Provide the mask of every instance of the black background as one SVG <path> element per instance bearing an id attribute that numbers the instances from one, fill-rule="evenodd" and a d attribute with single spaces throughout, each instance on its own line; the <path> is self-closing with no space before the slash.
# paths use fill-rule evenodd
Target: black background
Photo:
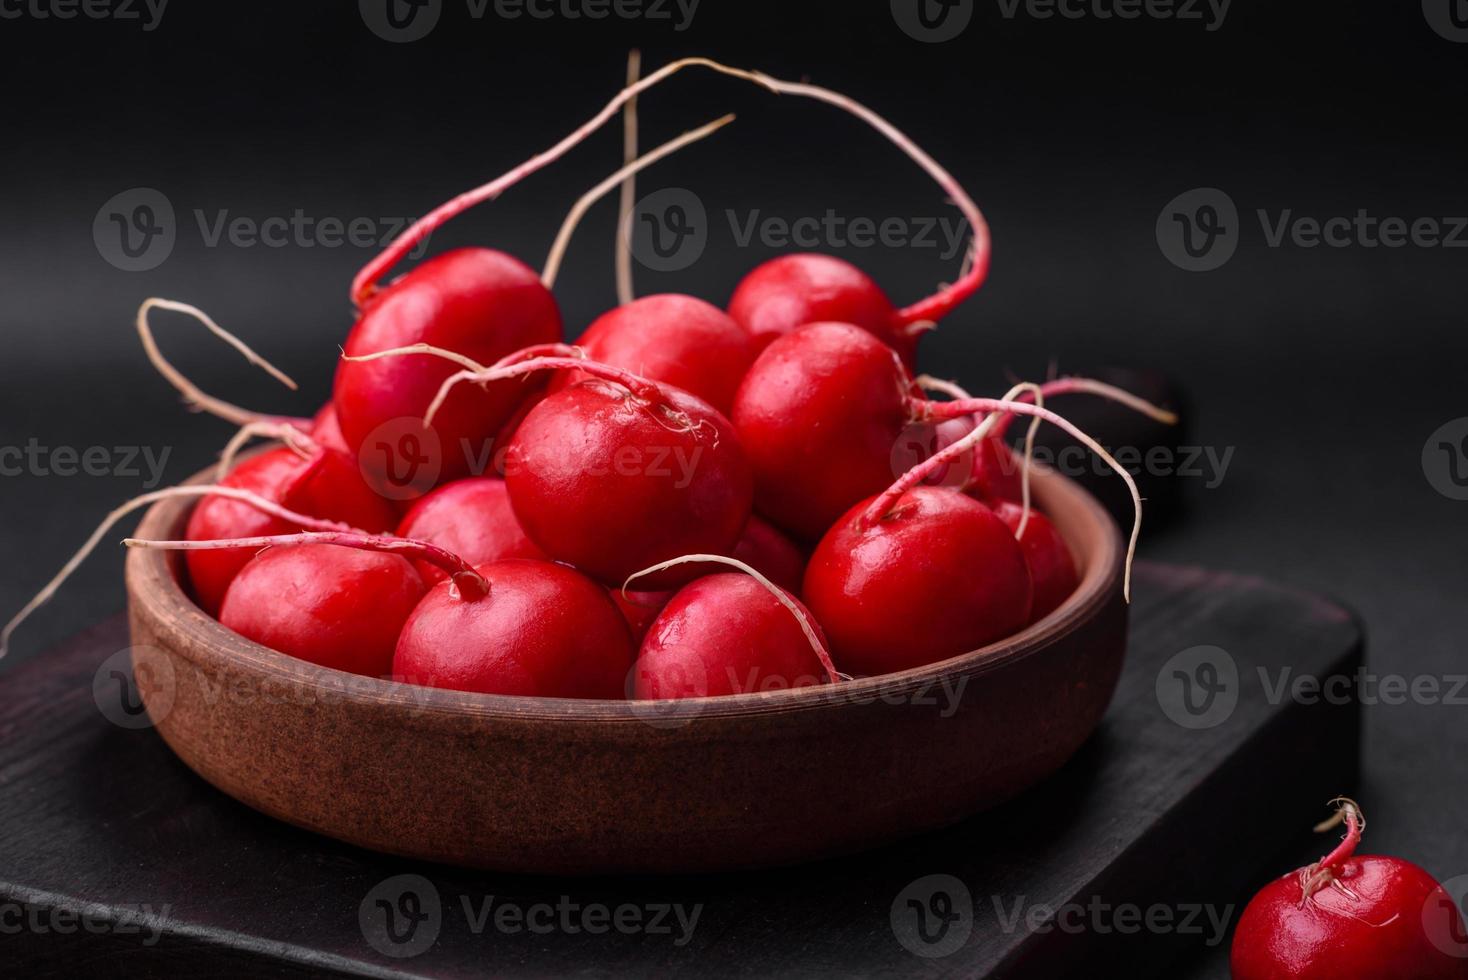
<path id="1" fill-rule="evenodd" d="M 1143 556 L 1257 573 L 1334 595 L 1360 612 L 1369 630 L 1374 672 L 1407 676 L 1463 674 L 1468 505 L 1437 494 L 1423 474 L 1422 446 L 1440 425 L 1466 414 L 1463 249 L 1268 246 L 1255 215 L 1421 217 L 1468 215 L 1462 151 L 1468 47 L 1435 34 L 1418 3 L 1285 4 L 1235 0 L 1217 31 L 1198 20 L 1005 17 L 997 0 L 975 3 L 972 24 L 948 43 L 923 44 L 899 30 L 886 3 L 702 0 L 685 31 L 670 20 L 471 17 L 463 0 L 446 0 L 437 29 L 417 43 L 387 44 L 348 2 L 171 3 L 150 32 L 138 21 L 24 16 L 1 19 L 0 198 L 0 445 L 169 447 L 169 481 L 202 468 L 230 433 L 220 422 L 188 414 L 143 359 L 130 323 L 139 300 L 153 294 L 198 303 L 303 383 L 293 397 L 182 320 L 159 330 L 168 353 L 206 388 L 251 406 L 307 414 L 326 398 L 335 352 L 352 320 L 346 286 L 370 249 L 207 245 L 194 216 L 409 217 L 516 164 L 587 118 L 620 86 L 627 48 L 640 45 L 648 65 L 697 53 L 848 92 L 896 122 L 962 179 L 993 225 L 996 252 L 990 284 L 924 344 L 922 367 L 985 391 L 1059 367 L 1113 364 L 1159 368 L 1183 386 L 1194 409 L 1190 441 L 1234 454 L 1221 484 L 1185 478 L 1186 518 L 1144 539 Z M 914 217 L 952 215 L 925 176 L 861 124 L 817 103 L 775 98 L 735 81 L 689 72 L 642 99 L 645 146 L 731 110 L 736 125 L 644 174 L 642 188 L 692 188 L 712 215 L 708 248 L 693 267 L 666 275 L 638 268 L 639 291 L 689 291 L 722 304 L 744 271 L 781 250 L 737 245 L 722 215 Z M 1462 838 L 1467 706 L 1382 703 L 1367 710 L 1363 803 L 1372 821 L 1366 849 L 1413 858 L 1444 879 L 1468 872 L 1468 841 Z M 19 607 L 112 504 L 140 490 L 143 478 L 28 475 L 0 478 L 0 607 Z M 620 162 L 620 135 L 613 125 L 561 162 L 434 236 L 433 249 L 478 242 L 506 250 L 538 267 L 567 207 Z M 1161 254 L 1153 227 L 1170 199 L 1197 186 L 1225 190 L 1241 213 L 1238 253 L 1214 272 L 1186 273 Z M 123 272 L 103 260 L 91 228 L 104 201 L 137 186 L 162 190 L 177 211 L 177 245 L 149 272 Z M 556 290 L 571 334 L 613 303 L 613 206 L 606 203 L 582 225 Z M 111 545 L 16 639 L 16 660 L 122 606 L 121 555 Z M 956 263 L 930 249 L 844 249 L 902 303 L 955 275 Z M 1304 839 L 1278 870 L 1316 855 Z M 1280 813 L 1280 822 L 1305 827 L 1321 814 Z"/>

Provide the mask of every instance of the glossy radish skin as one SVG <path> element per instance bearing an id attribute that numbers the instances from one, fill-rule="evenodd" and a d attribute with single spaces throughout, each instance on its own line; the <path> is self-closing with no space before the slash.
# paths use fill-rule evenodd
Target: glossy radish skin
<path id="1" fill-rule="evenodd" d="M 410 562 L 401 557 L 323 544 L 274 547 L 256 554 L 245 550 L 248 560 L 227 591 L 219 618 L 222 624 L 249 639 L 280 652 L 314 664 L 365 676 L 380 677 L 390 673 L 399 631 L 427 590 L 424 582 Z"/>
<path id="2" fill-rule="evenodd" d="M 1021 505 L 1001 501 L 992 508 L 997 516 L 1016 534 L 1024 552 L 1033 587 L 1033 601 L 1030 621 L 1037 621 L 1056 609 L 1074 592 L 1079 583 L 1075 561 L 1066 543 L 1052 522 L 1043 514 L 1032 508 L 1022 536 L 1018 534 L 1025 512 Z"/>
<path id="3" fill-rule="evenodd" d="M 758 351 L 753 339 L 727 313 L 698 298 L 677 294 L 659 294 L 643 297 L 605 313 L 591 324 L 576 342 L 590 359 L 623 368 L 640 376 L 680 388 L 705 401 L 725 415 L 731 411 L 734 394 Z M 554 392 L 586 379 L 581 372 L 559 372 L 550 384 Z"/>
<path id="4" fill-rule="evenodd" d="M 866 519 L 874 498 L 860 502 L 836 522 L 817 547 L 806 570 L 802 596 L 831 641 L 832 654 L 842 670 L 859 675 L 877 675 L 933 663 L 971 651 L 1017 632 L 1028 623 L 1033 591 L 1023 551 L 1007 526 L 988 507 L 954 490 L 918 486 L 906 492 L 880 521 Z"/>
<path id="5" fill-rule="evenodd" d="M 827 673 L 796 617 L 762 583 L 742 573 L 721 573 L 701 577 L 680 589 L 669 601 L 643 638 L 636 668 L 634 696 L 640 699 L 678 698 L 738 694 L 823 684 Z M 824 643 L 820 627 L 801 604 L 791 596 L 813 627 L 818 638 Z"/>
<path id="6" fill-rule="evenodd" d="M 398 640 L 393 668 L 395 678 L 410 683 L 470 692 L 548 697 L 622 699 L 635 651 L 626 623 L 604 588 L 573 569 L 549 562 L 514 559 L 481 565 L 475 569 L 490 584 L 488 594 L 472 600 L 461 598 L 450 581 L 433 587 L 409 617 Z"/>
<path id="7" fill-rule="evenodd" d="M 897 310 L 877 284 L 854 265 L 832 256 L 810 253 L 795 253 L 767 261 L 746 275 L 736 288 L 729 305 L 729 313 L 762 347 L 802 326 L 817 322 L 839 322 L 851 324 L 872 334 L 900 353 L 909 365 L 913 362 L 918 334 L 910 332 L 899 320 Z"/>
<path id="8" fill-rule="evenodd" d="M 421 343 L 456 352 L 485 365 L 522 348 L 561 340 L 561 320 L 554 300 L 532 269 L 507 254 L 478 247 L 451 251 L 422 263 L 367 299 L 343 350 L 350 357 Z M 433 356 L 404 356 L 365 361 L 340 361 L 332 397 L 346 444 L 374 471 L 386 471 L 393 465 L 385 450 L 364 443 L 379 427 L 391 422 L 403 427 L 423 418 L 442 382 L 458 368 L 452 363 Z M 520 379 L 486 385 L 465 385 L 455 390 L 434 420 L 433 433 L 419 432 L 420 445 L 432 445 L 436 435 L 443 480 L 470 475 L 472 458 L 487 451 L 496 435 L 535 388 Z"/>
<path id="9" fill-rule="evenodd" d="M 220 485 L 248 490 L 303 514 L 339 522 L 368 531 L 379 532 L 391 528 L 398 520 L 389 503 L 369 488 L 350 459 L 327 449 L 308 460 L 283 447 L 247 459 L 220 481 Z M 224 498 L 206 498 L 193 510 L 185 532 L 188 540 L 212 540 L 288 533 L 298 528 L 245 503 Z M 247 550 L 186 552 L 185 558 L 195 599 L 205 611 L 217 617 L 230 583 L 252 556 Z"/>
<path id="10" fill-rule="evenodd" d="M 733 422 L 754 471 L 756 510 L 778 526 L 809 542 L 818 539 L 853 503 L 884 490 L 894 479 L 893 450 L 907 422 L 910 380 L 892 350 L 869 333 L 845 323 L 819 323 L 803 327 L 771 343 L 755 361 L 736 395 Z"/>
<path id="11" fill-rule="evenodd" d="M 1259 892 L 1245 908 L 1237 926 L 1230 959 L 1233 980 L 1402 980 L 1463 980 L 1468 974 L 1468 935 L 1455 901 L 1430 874 L 1410 862 L 1386 856 L 1352 856 L 1339 864 L 1335 878 L 1357 898 L 1327 885 L 1302 904 L 1302 882 L 1299 870 L 1276 879 Z"/>
<path id="12" fill-rule="evenodd" d="M 397 536 L 429 542 L 457 555 L 473 565 L 513 558 L 546 559 L 544 553 L 528 538 L 514 514 L 504 480 L 492 477 L 472 477 L 445 484 L 416 501 L 397 529 Z M 416 562 L 418 570 L 431 585 L 449 578 L 444 570 L 428 562 Z"/>
<path id="13" fill-rule="evenodd" d="M 730 422 L 703 401 L 664 385 L 648 398 L 633 395 L 622 385 L 594 379 L 545 397 L 525 419 L 508 447 L 506 480 L 514 510 L 529 537 L 552 558 L 585 571 L 609 587 L 620 587 L 633 572 L 688 553 L 727 554 L 737 541 L 751 512 L 752 481 L 748 464 Z M 697 573 L 675 567 L 639 583 L 647 592 L 674 588 Z"/>

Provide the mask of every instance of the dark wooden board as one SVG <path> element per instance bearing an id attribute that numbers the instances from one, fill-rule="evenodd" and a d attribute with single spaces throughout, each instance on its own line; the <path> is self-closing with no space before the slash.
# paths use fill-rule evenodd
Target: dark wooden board
<path id="1" fill-rule="evenodd" d="M 1141 976 L 1209 948 L 1221 936 L 1204 910 L 1231 923 L 1243 887 L 1330 797 L 1350 789 L 1356 777 L 1359 714 L 1354 699 L 1279 696 L 1281 678 L 1355 676 L 1363 641 L 1353 616 L 1326 601 L 1247 578 L 1178 567 L 1140 567 L 1128 666 L 1101 730 L 1061 772 L 1022 799 L 951 828 L 855 857 L 767 873 L 676 878 L 574 879 L 492 875 L 381 857 L 280 825 L 219 794 L 179 763 L 151 730 L 121 728 L 124 690 L 101 665 L 128 644 L 119 618 L 0 678 L 0 976 L 170 976 L 329 975 L 457 977 L 492 975 L 896 976 L 1041 977 L 1119 972 Z M 1179 725 L 1182 676 L 1208 679 L 1208 664 L 1223 666 L 1208 728 Z M 385 938 L 386 907 L 426 916 L 402 945 Z M 691 931 L 679 924 L 674 907 L 699 915 Z M 931 943 L 918 935 L 920 909 Z M 1044 909 L 1062 912 L 1044 928 Z"/>

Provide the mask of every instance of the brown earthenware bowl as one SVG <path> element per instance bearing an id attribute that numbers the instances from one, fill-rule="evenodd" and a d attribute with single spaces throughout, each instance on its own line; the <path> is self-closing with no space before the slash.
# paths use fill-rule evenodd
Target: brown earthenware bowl
<path id="1" fill-rule="evenodd" d="M 350 675 L 296 660 L 244 639 L 201 612 L 181 586 L 178 555 L 134 550 L 126 561 L 134 662 L 140 691 L 159 733 L 186 764 L 225 793 L 275 818 L 366 848 L 436 861 L 510 871 L 556 873 L 691 872 L 788 864 L 859 849 L 948 824 L 1012 797 L 1059 768 L 1093 731 L 1111 698 L 1125 653 L 1126 613 L 1121 593 L 1122 545 L 1118 530 L 1100 505 L 1077 485 L 1047 470 L 1035 476 L 1035 497 L 1071 544 L 1082 572 L 1079 590 L 1053 615 L 1003 642 L 922 668 L 843 684 L 680 701 L 630 702 L 509 697 L 445 691 Z M 192 501 L 171 499 L 154 506 L 140 528 L 139 537 L 181 537 Z"/>

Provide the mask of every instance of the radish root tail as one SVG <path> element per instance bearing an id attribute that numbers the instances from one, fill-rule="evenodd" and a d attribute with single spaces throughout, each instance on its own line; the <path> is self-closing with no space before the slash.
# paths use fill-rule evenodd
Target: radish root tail
<path id="1" fill-rule="evenodd" d="M 1320 860 L 1300 870 L 1299 877 L 1302 892 L 1299 907 L 1304 908 L 1312 899 L 1315 893 L 1328 884 L 1344 892 L 1352 898 L 1357 897 L 1336 878 L 1336 867 L 1354 853 L 1365 827 L 1364 817 L 1357 803 L 1346 797 L 1338 797 L 1330 802 L 1338 807 L 1333 816 L 1313 827 L 1316 833 L 1327 832 L 1343 823 L 1348 828 L 1339 845 Z"/>
<path id="2" fill-rule="evenodd" d="M 435 230 L 453 217 L 481 203 L 492 200 L 521 180 L 557 160 L 616 115 L 626 103 L 685 68 L 698 67 L 764 84 L 764 80 L 751 73 L 728 67 L 706 58 L 694 57 L 671 62 L 619 92 L 593 117 L 549 148 L 487 183 L 457 196 L 434 209 L 409 227 L 366 265 L 354 278 L 351 291 L 352 301 L 359 307 L 374 294 L 382 277 Z"/>
<path id="3" fill-rule="evenodd" d="M 247 424 L 241 427 L 222 450 L 216 470 L 216 479 L 222 479 L 233 470 L 236 458 L 245 445 L 255 438 L 275 439 L 283 443 L 300 457 L 305 458 L 320 450 L 318 444 L 295 425 L 261 421 Z"/>
<path id="4" fill-rule="evenodd" d="M 194 318 L 217 337 L 223 340 L 246 358 L 251 364 L 260 368 L 292 391 L 299 388 L 294 380 L 261 356 L 236 336 L 218 325 L 207 313 L 190 304 L 151 296 L 142 303 L 136 315 L 135 325 L 146 354 L 153 367 L 180 392 L 190 406 L 240 426 L 259 421 L 284 421 L 293 424 L 309 425 L 309 420 L 293 419 L 254 412 L 209 395 L 201 390 L 166 359 L 158 346 L 149 321 L 149 313 L 156 308 L 185 314 Z"/>
<path id="5" fill-rule="evenodd" d="M 482 384 L 530 374 L 536 371 L 562 369 L 579 370 L 625 387 L 636 397 L 650 400 L 662 398 L 662 390 L 656 383 L 625 370 L 580 357 L 540 356 L 518 359 L 523 352 L 517 352 L 486 369 L 459 371 L 445 379 L 426 412 L 422 422 L 429 427 L 454 388 L 462 383 L 471 382 Z"/>
<path id="6" fill-rule="evenodd" d="M 0 631 L 0 660 L 8 652 L 10 641 L 16 629 L 38 609 L 50 600 L 83 562 L 91 555 L 103 538 L 120 520 L 142 508 L 164 500 L 182 497 L 222 496 L 249 504 L 266 513 L 299 526 L 337 532 L 353 530 L 349 526 L 297 513 L 252 492 L 236 488 L 213 485 L 168 488 L 144 494 L 122 504 L 107 515 L 87 540 L 45 587 L 32 598 Z"/>
<path id="7" fill-rule="evenodd" d="M 128 538 L 122 543 L 127 547 L 148 550 L 200 551 L 244 549 L 248 548 L 263 549 L 282 546 L 318 544 L 349 547 L 361 550 L 392 554 L 408 559 L 429 562 L 449 573 L 460 598 L 475 602 L 489 594 L 490 584 L 466 560 L 451 552 L 428 542 L 389 535 L 378 535 L 350 529 L 331 529 L 288 534 L 258 536 L 215 540 L 163 540 Z"/>
<path id="8" fill-rule="evenodd" d="M 734 114 L 728 114 L 703 126 L 685 133 L 665 143 L 621 168 L 591 189 L 578 200 L 564 219 L 546 260 L 541 278 L 547 289 L 553 288 L 567 248 L 577 226 L 591 206 L 631 176 L 688 145 L 700 141 L 735 120 Z"/>
<path id="9" fill-rule="evenodd" d="M 614 252 L 617 295 L 619 305 L 627 305 L 635 300 L 635 293 L 630 242 L 631 225 L 636 197 L 636 180 L 635 171 L 627 174 L 620 187 L 618 218 Z M 637 158 L 639 132 L 638 101 L 635 96 L 628 100 L 623 110 L 623 166 L 633 162 Z M 641 67 L 641 53 L 637 48 L 629 52 L 625 85 L 630 88 L 638 81 Z"/>

